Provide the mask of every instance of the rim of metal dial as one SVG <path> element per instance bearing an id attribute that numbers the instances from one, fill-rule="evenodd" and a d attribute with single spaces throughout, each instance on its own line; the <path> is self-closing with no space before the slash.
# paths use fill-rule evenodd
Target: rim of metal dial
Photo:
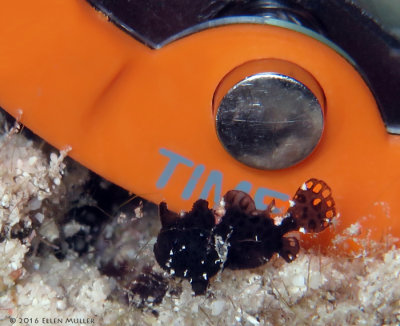
<path id="1" fill-rule="evenodd" d="M 324 127 L 324 99 L 322 91 L 313 77 L 299 67 L 290 63 L 286 63 L 292 72 L 297 69 L 296 77 L 303 76 L 307 85 L 314 84 L 309 87 L 304 83 L 285 72 L 275 72 L 280 69 L 256 73 L 242 78 L 231 87 L 225 85 L 231 78 L 227 77 L 218 87 L 217 91 L 226 94 L 214 104 L 216 129 L 219 140 L 227 152 L 237 160 L 246 165 L 254 168 L 270 170 L 288 168 L 302 161 L 310 155 L 320 141 Z M 233 76 L 237 77 L 238 72 L 230 72 Z M 280 59 L 274 61 L 281 63 Z"/>

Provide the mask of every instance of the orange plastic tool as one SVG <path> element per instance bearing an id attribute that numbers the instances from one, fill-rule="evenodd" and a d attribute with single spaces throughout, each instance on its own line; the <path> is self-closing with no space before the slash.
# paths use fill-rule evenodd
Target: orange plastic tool
<path id="1" fill-rule="evenodd" d="M 316 241 L 326 244 L 337 234 L 356 222 L 362 224 L 362 234 L 379 241 L 389 234 L 400 238 L 400 136 L 389 135 L 384 128 L 373 95 L 355 68 L 331 47 L 307 35 L 278 26 L 250 24 L 238 24 L 207 29 L 175 41 L 157 50 L 148 48 L 120 30 L 83 0 L 20 0 L 0 2 L 0 105 L 24 124 L 57 148 L 72 146 L 71 157 L 113 182 L 154 202 L 166 201 L 172 210 L 188 209 L 197 198 L 206 197 L 213 204 L 228 190 L 244 186 L 261 206 L 276 198 L 278 207 L 287 206 L 287 201 L 304 181 L 312 177 L 325 180 L 332 189 L 340 217 L 336 226 L 318 235 Z M 234 160 L 219 143 L 215 130 L 212 106 L 214 93 L 222 78 L 239 65 L 252 60 L 270 58 L 285 60 L 296 64 L 306 70 L 319 82 L 326 98 L 325 127 L 321 142 L 311 156 L 296 166 L 282 170 L 266 171 L 248 167 Z"/>

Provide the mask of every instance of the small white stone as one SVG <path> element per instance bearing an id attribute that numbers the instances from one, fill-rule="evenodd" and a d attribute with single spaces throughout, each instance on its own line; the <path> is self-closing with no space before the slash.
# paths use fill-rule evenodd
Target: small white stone
<path id="1" fill-rule="evenodd" d="M 136 218 L 142 218 L 144 216 L 142 207 L 140 206 L 139 206 L 134 209 L 134 213 Z"/>
<path id="2" fill-rule="evenodd" d="M 211 305 L 211 314 L 214 316 L 218 316 L 223 310 L 225 306 L 225 301 L 223 300 L 215 300 Z"/>
<path id="3" fill-rule="evenodd" d="M 2 197 L 1 204 L 2 206 L 6 208 L 8 208 L 10 203 L 10 199 L 8 194 L 6 194 Z"/>
<path id="4" fill-rule="evenodd" d="M 17 263 L 15 262 L 11 262 L 9 265 L 12 270 L 17 270 L 19 268 Z"/>
<path id="5" fill-rule="evenodd" d="M 56 177 L 58 178 L 54 178 L 53 181 L 53 183 L 58 186 L 62 183 L 61 182 L 60 178 Z"/>
<path id="6" fill-rule="evenodd" d="M 251 323 L 253 325 L 260 325 L 260 322 L 254 317 L 250 315 L 247 315 L 246 317 L 247 321 Z"/>
<path id="7" fill-rule="evenodd" d="M 47 240 L 52 241 L 53 241 L 59 237 L 59 229 L 57 225 L 54 220 L 49 220 L 48 223 L 43 224 L 40 229 L 40 232 Z"/>
<path id="8" fill-rule="evenodd" d="M 46 195 L 43 191 L 39 191 L 37 197 L 37 198 L 39 201 L 43 201 L 47 196 Z"/>
<path id="9" fill-rule="evenodd" d="M 66 305 L 65 301 L 61 300 L 58 300 L 57 303 L 57 309 L 60 310 L 64 310 L 66 309 Z"/>
<path id="10" fill-rule="evenodd" d="M 305 284 L 305 279 L 303 275 L 295 275 L 292 280 L 292 284 L 295 286 L 299 287 L 303 287 Z"/>
<path id="11" fill-rule="evenodd" d="M 53 153 L 51 153 L 50 156 L 50 161 L 55 162 L 57 162 L 58 158 L 57 154 Z"/>
<path id="12" fill-rule="evenodd" d="M 197 314 L 199 310 L 198 308 L 198 304 L 194 303 L 191 308 L 191 312 L 194 314 Z"/>
<path id="13" fill-rule="evenodd" d="M 63 226 L 63 231 L 65 236 L 67 237 L 71 237 L 75 234 L 79 232 L 81 229 L 82 225 L 80 224 L 75 221 L 71 221 Z"/>
<path id="14" fill-rule="evenodd" d="M 33 198 L 33 199 L 29 201 L 28 208 L 30 210 L 36 210 L 40 208 L 42 204 L 42 201 L 40 201 L 36 198 Z"/>
<path id="15" fill-rule="evenodd" d="M 32 166 L 37 162 L 38 158 L 36 156 L 32 156 L 28 159 L 28 163 L 31 167 Z"/>

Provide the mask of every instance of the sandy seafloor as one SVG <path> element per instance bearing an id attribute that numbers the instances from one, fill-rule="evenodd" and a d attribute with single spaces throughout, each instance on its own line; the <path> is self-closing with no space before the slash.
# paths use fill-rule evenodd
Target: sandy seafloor
<path id="1" fill-rule="evenodd" d="M 155 205 L 144 204 L 142 209 L 139 199 L 129 210 L 113 209 L 107 222 L 103 224 L 97 240 L 92 238 L 86 250 L 74 250 L 65 239 L 71 239 L 79 232 L 89 232 L 88 227 L 66 217 L 72 208 L 87 205 L 102 206 L 84 190 L 91 174 L 84 168 L 66 157 L 67 150 L 59 152 L 1 118 L 0 144 L 0 325 L 44 325 L 48 324 L 69 325 L 400 325 L 400 251 L 389 244 L 376 244 L 374 249 L 357 256 L 323 255 L 315 251 L 300 251 L 298 258 L 290 265 L 277 256 L 262 267 L 251 270 L 235 271 L 225 270 L 212 279 L 206 296 L 193 296 L 189 282 L 169 277 L 156 263 L 152 250 L 160 226 Z M 109 261 L 122 268 L 109 269 Z M 107 182 L 99 182 L 99 187 L 107 188 Z M 63 247 L 63 255 L 58 254 Z"/>

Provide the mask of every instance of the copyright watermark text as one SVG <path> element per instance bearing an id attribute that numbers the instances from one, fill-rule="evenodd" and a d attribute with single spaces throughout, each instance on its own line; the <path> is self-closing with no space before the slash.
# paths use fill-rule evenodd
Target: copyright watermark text
<path id="1" fill-rule="evenodd" d="M 23 317 L 9 317 L 9 320 L 11 324 L 15 324 L 44 325 L 56 325 L 54 324 L 63 325 L 84 324 L 89 325 L 93 325 L 95 321 L 94 322 L 94 318 L 79 318 L 69 317 L 61 318 L 57 317 L 53 318 L 42 317 L 38 318 L 38 317 L 33 318 Z"/>

